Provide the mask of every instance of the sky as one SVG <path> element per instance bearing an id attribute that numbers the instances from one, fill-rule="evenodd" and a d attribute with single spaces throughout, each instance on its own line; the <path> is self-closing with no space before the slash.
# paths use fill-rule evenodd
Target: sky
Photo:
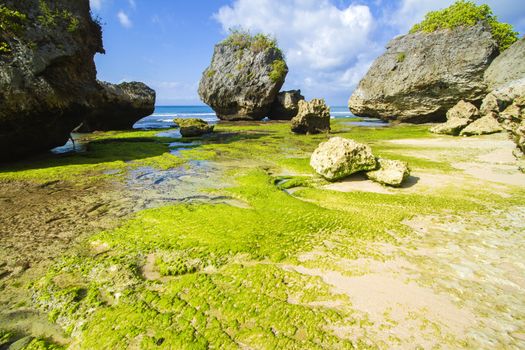
<path id="1" fill-rule="evenodd" d="M 325 98 L 329 105 L 346 105 L 349 97 L 374 60 L 383 52 L 388 41 L 398 35 L 406 33 L 413 24 L 420 22 L 428 11 L 445 8 L 455 0 L 196 0 L 90 0 L 93 15 L 103 24 L 103 37 L 106 54 L 95 57 L 99 79 L 115 83 L 126 81 L 142 81 L 157 91 L 157 105 L 201 105 L 197 90 L 202 73 L 211 61 L 214 45 L 226 37 L 230 28 L 242 27 L 254 33 L 261 32 L 273 35 L 284 52 L 289 70 L 283 90 L 300 89 L 307 99 Z M 523 0 L 478 0 L 474 2 L 488 4 L 501 21 L 512 24 L 522 38 L 525 33 L 525 8 Z"/>

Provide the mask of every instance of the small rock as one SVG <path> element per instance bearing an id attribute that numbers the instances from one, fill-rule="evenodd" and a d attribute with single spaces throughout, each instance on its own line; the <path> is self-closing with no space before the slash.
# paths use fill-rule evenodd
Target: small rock
<path id="1" fill-rule="evenodd" d="M 291 90 L 289 91 L 284 91 L 279 93 L 276 98 L 271 107 L 268 117 L 272 120 L 290 120 L 296 116 L 299 110 L 299 101 L 304 100 L 304 96 L 302 96 L 300 90 Z"/>
<path id="2" fill-rule="evenodd" d="M 11 344 L 7 349 L 10 350 L 20 350 L 24 349 L 31 343 L 34 338 L 35 337 L 27 336 L 25 337 L 24 337 Z"/>
<path id="3" fill-rule="evenodd" d="M 391 160 L 379 158 L 377 159 L 378 169 L 366 173 L 367 177 L 371 180 L 377 182 L 381 184 L 395 187 L 399 187 L 410 175 L 410 170 L 407 163 L 402 161 L 396 160 Z"/>
<path id="4" fill-rule="evenodd" d="M 494 113 L 491 113 L 473 122 L 463 129 L 460 133 L 461 136 L 465 136 L 480 135 L 496 133 L 501 132 L 503 129 L 499 124 L 495 117 L 498 116 Z"/>
<path id="5" fill-rule="evenodd" d="M 460 101 L 452 108 L 447 112 L 447 122 L 435 126 L 430 129 L 431 132 L 439 134 L 444 134 L 457 136 L 463 128 L 464 128 L 479 117 L 479 110 L 473 104 L 464 101 Z"/>
<path id="6" fill-rule="evenodd" d="M 201 119 L 195 118 L 177 118 L 173 121 L 179 125 L 181 134 L 184 137 L 194 137 L 201 136 L 213 132 L 214 126 L 209 124 L 205 121 Z"/>
<path id="7" fill-rule="evenodd" d="M 298 102 L 299 110 L 296 116 L 291 121 L 291 129 L 294 133 L 305 134 L 315 134 L 331 130 L 330 129 L 330 109 L 325 103 L 324 99 L 314 99 L 309 102 L 302 100 Z"/>
<path id="8" fill-rule="evenodd" d="M 372 170 L 376 168 L 376 160 L 370 147 L 366 145 L 358 143 L 353 140 L 346 139 L 339 137 L 334 137 L 326 142 L 320 144 L 311 157 L 310 164 L 316 172 L 328 180 L 333 181 L 343 178 L 360 171 Z"/>

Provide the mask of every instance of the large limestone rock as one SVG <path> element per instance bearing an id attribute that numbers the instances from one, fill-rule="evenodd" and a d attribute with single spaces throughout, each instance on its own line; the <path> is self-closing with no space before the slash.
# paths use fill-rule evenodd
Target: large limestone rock
<path id="1" fill-rule="evenodd" d="M 117 85 L 105 82 L 99 82 L 100 88 L 100 92 L 94 98 L 93 107 L 83 118 L 82 127 L 78 130 L 84 132 L 114 130 L 121 130 L 132 129 L 133 125 L 139 120 L 154 113 L 156 92 L 144 84 L 139 82 L 126 82 Z"/>
<path id="2" fill-rule="evenodd" d="M 173 121 L 179 126 L 181 135 L 184 137 L 196 137 L 204 135 L 213 132 L 214 126 L 209 124 L 205 121 L 201 119 L 195 118 L 177 118 Z"/>
<path id="3" fill-rule="evenodd" d="M 498 53 L 498 47 L 487 25 L 481 22 L 473 27 L 460 27 L 450 30 L 439 30 L 431 33 L 419 32 L 398 37 L 394 39 L 388 44 L 386 52 L 375 61 L 350 98 L 349 107 L 354 115 L 366 117 L 375 117 L 388 120 L 417 123 L 445 121 L 446 112 L 460 100 L 473 101 L 481 100 L 486 95 L 486 86 L 483 79 L 484 72 Z"/>
<path id="4" fill-rule="evenodd" d="M 377 161 L 378 169 L 366 173 L 367 177 L 371 180 L 377 182 L 381 184 L 395 187 L 399 187 L 410 175 L 410 170 L 407 163 L 402 161 L 396 160 L 391 160 L 379 158 Z"/>
<path id="5" fill-rule="evenodd" d="M 291 90 L 289 91 L 284 91 L 279 93 L 276 98 L 271 107 L 268 117 L 272 120 L 290 120 L 296 116 L 299 110 L 299 101 L 306 99 L 301 94 L 301 90 Z"/>
<path id="6" fill-rule="evenodd" d="M 430 129 L 431 132 L 439 134 L 455 135 L 455 136 L 459 135 L 461 130 L 468 126 L 470 123 L 479 118 L 479 111 L 476 106 L 468 102 L 460 101 L 452 108 L 447 112 L 447 122 L 435 126 Z"/>
<path id="7" fill-rule="evenodd" d="M 513 81 L 525 78 L 525 37 L 516 42 L 502 53 L 493 61 L 484 74 L 485 81 L 490 91 L 491 90 L 498 89 L 509 83 L 513 82 Z"/>
<path id="8" fill-rule="evenodd" d="M 469 136 L 491 134 L 500 132 L 503 130 L 502 128 L 496 119 L 497 114 L 492 113 L 474 121 L 463 129 L 460 133 L 460 136 Z"/>
<path id="9" fill-rule="evenodd" d="M 490 92 L 483 100 L 480 109 L 481 114 L 484 115 L 494 112 L 494 113 L 498 113 L 502 111 L 511 104 L 517 98 L 525 95 L 525 77 L 520 79 L 509 82 Z"/>
<path id="10" fill-rule="evenodd" d="M 343 178 L 360 171 L 366 171 L 375 169 L 377 164 L 370 147 L 366 145 L 358 143 L 352 140 L 346 139 L 339 137 L 334 137 L 323 143 L 321 143 L 311 156 L 310 164 L 316 172 L 328 180 L 333 181 Z"/>
<path id="11" fill-rule="evenodd" d="M 62 145 L 68 140 L 70 132 L 81 122 L 81 116 L 85 114 L 90 105 L 91 96 L 97 93 L 96 71 L 93 59 L 96 52 L 103 52 L 101 27 L 91 19 L 89 0 L 63 0 L 49 1 L 29 0 L 25 1 L 13 0 L 4 0 L 1 5 L 24 14 L 25 20 L 7 19 L 10 29 L 7 36 L 2 30 L 0 39 L 9 49 L 0 53 L 0 160 L 14 159 Z M 17 30 L 16 24 L 17 20 L 22 28 Z"/>
<path id="12" fill-rule="evenodd" d="M 271 106 L 284 82 L 288 70 L 281 51 L 273 47 L 257 50 L 251 47 L 241 48 L 224 41 L 216 46 L 214 52 L 211 64 L 203 73 L 198 90 L 200 98 L 213 109 L 220 120 L 260 120 L 267 116 Z"/>
<path id="13" fill-rule="evenodd" d="M 314 99 L 309 102 L 302 100 L 300 100 L 298 104 L 299 108 L 297 115 L 291 120 L 291 129 L 294 133 L 303 134 L 315 134 L 328 131 L 330 130 L 330 109 L 325 103 L 324 99 Z"/>
<path id="14" fill-rule="evenodd" d="M 521 152 L 525 152 L 525 95 L 514 100 L 513 104 L 508 107 L 502 112 L 499 115 L 498 120 L 500 124 L 510 135 L 514 141 Z"/>

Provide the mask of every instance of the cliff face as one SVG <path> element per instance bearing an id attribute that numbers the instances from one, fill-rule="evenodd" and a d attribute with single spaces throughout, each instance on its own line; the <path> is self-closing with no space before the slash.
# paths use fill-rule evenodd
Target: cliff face
<path id="1" fill-rule="evenodd" d="M 3 0 L 1 20 L 3 25 L 0 32 L 0 77 L 0 159 L 15 159 L 21 156 L 63 145 L 67 141 L 70 131 L 81 122 L 80 115 L 86 112 L 93 94 L 97 93 L 96 70 L 93 58 L 96 52 L 103 53 L 101 27 L 91 19 L 89 0 L 57 0 L 53 1 L 35 0 Z"/>
<path id="2" fill-rule="evenodd" d="M 227 120 L 260 120 L 267 116 L 271 106 L 284 82 L 288 69 L 284 61 L 282 53 L 276 48 L 271 47 L 255 51 L 251 48 L 241 48 L 222 43 L 216 45 L 211 64 L 204 72 L 199 86 L 199 94 L 202 100 L 212 108 L 220 119 Z"/>
<path id="3" fill-rule="evenodd" d="M 445 120 L 446 111 L 455 105 L 459 100 L 472 101 L 480 101 L 486 93 L 486 86 L 483 80 L 483 74 L 498 53 L 498 47 L 487 25 L 481 22 L 471 27 L 459 27 L 452 30 L 439 30 L 432 33 L 419 32 L 395 38 L 388 44 L 386 52 L 376 60 L 349 100 L 349 108 L 355 115 L 407 122 L 420 123 Z"/>

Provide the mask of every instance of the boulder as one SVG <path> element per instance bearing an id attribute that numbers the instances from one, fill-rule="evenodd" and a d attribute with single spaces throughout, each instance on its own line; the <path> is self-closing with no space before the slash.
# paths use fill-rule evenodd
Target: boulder
<path id="1" fill-rule="evenodd" d="M 489 90 L 492 90 L 500 88 L 511 82 L 521 79 L 525 79 L 525 38 L 521 38 L 497 57 L 491 64 L 485 72 L 484 78 Z"/>
<path id="2" fill-rule="evenodd" d="M 220 120 L 260 120 L 266 117 L 278 93 L 284 82 L 288 70 L 282 53 L 272 42 L 254 37 L 241 37 L 234 40 L 230 38 L 215 46 L 214 52 L 211 64 L 203 73 L 198 90 L 201 100 L 212 108 Z"/>
<path id="3" fill-rule="evenodd" d="M 460 101 L 452 108 L 447 112 L 447 122 L 436 125 L 429 130 L 434 133 L 441 134 L 453 135 L 455 136 L 459 135 L 460 131 L 468 125 L 479 117 L 479 110 L 473 104 L 464 101 Z"/>
<path id="4" fill-rule="evenodd" d="M 515 99 L 512 105 L 508 106 L 504 111 L 499 114 L 498 120 L 500 124 L 509 134 L 514 141 L 521 152 L 525 152 L 525 95 Z"/>
<path id="5" fill-rule="evenodd" d="M 290 120 L 296 116 L 298 112 L 299 108 L 299 101 L 306 99 L 301 94 L 301 90 L 291 90 L 289 91 L 284 91 L 279 93 L 276 98 L 271 107 L 268 117 L 272 120 Z"/>
<path id="6" fill-rule="evenodd" d="M 492 113 L 474 121 L 467 126 L 460 132 L 460 136 L 468 136 L 490 134 L 497 133 L 503 131 L 503 128 L 499 124 L 497 120 L 497 115 L 494 113 Z"/>
<path id="7" fill-rule="evenodd" d="M 376 168 L 376 160 L 369 146 L 351 140 L 338 137 L 334 137 L 320 144 L 317 149 L 313 152 L 310 162 L 311 167 L 319 174 L 331 182 L 348 176 L 356 172 L 372 170 Z"/>
<path id="8" fill-rule="evenodd" d="M 84 132 L 132 129 L 133 125 L 139 120 L 154 113 L 156 92 L 144 84 L 139 82 L 125 82 L 117 85 L 105 82 L 99 82 L 100 92 L 94 97 L 93 108 L 89 112 L 82 116 L 82 125 L 77 131 Z"/>
<path id="9" fill-rule="evenodd" d="M 381 184 L 395 187 L 399 187 L 410 175 L 410 170 L 407 163 L 402 161 L 396 160 L 391 160 L 379 158 L 377 162 L 378 169 L 366 173 L 367 177 L 371 180 L 377 182 Z"/>
<path id="10" fill-rule="evenodd" d="M 387 46 L 386 52 L 375 61 L 352 95 L 349 101 L 349 108 L 354 115 L 415 123 L 436 122 L 445 121 L 446 112 L 460 100 L 471 101 L 481 101 L 486 93 L 486 85 L 483 79 L 484 72 L 498 53 L 498 46 L 491 33 L 490 27 L 483 22 L 471 27 L 460 27 L 435 31 L 431 33 L 419 32 L 398 37 L 392 40 Z"/>
<path id="11" fill-rule="evenodd" d="M 513 102 L 515 98 L 525 95 L 525 78 L 515 80 L 507 83 L 492 91 L 483 99 L 480 109 L 481 114 L 484 115 L 488 114 L 492 112 L 498 113 L 502 111 Z"/>
<path id="12" fill-rule="evenodd" d="M 1 5 L 13 12 L 4 19 L 6 27 L 0 34 L 0 77 L 0 160 L 15 159 L 65 144 L 72 130 L 81 123 L 81 116 L 89 109 L 91 96 L 97 93 L 96 69 L 93 58 L 96 52 L 103 53 L 101 27 L 91 19 L 89 0 L 22 1 L 16 0 L 4 0 Z"/>
<path id="13" fill-rule="evenodd" d="M 330 130 L 330 109 L 325 103 L 324 99 L 314 99 L 309 102 L 302 100 L 298 102 L 299 109 L 297 114 L 291 121 L 291 129 L 294 133 L 303 134 L 315 134 L 328 131 Z"/>
<path id="14" fill-rule="evenodd" d="M 179 126 L 181 135 L 184 137 L 196 137 L 213 132 L 214 126 L 209 124 L 205 121 L 201 119 L 195 118 L 177 118 L 173 121 Z"/>

